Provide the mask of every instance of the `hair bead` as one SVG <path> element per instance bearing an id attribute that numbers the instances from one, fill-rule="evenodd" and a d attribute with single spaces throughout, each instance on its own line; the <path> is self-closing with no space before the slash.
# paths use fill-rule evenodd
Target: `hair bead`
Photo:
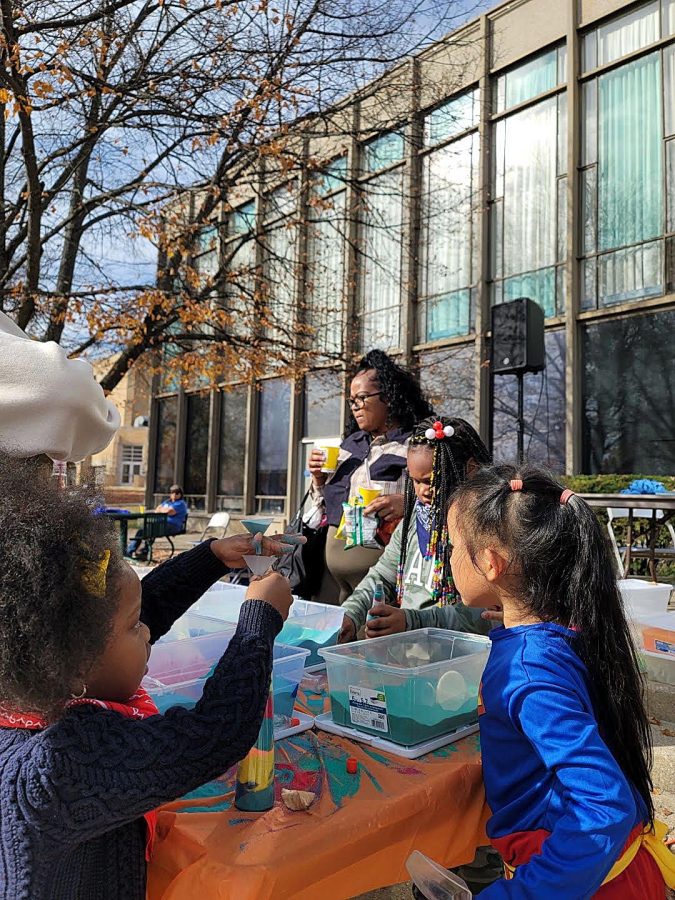
<path id="1" fill-rule="evenodd" d="M 575 495 L 574 491 L 570 489 L 564 489 L 560 496 L 560 502 L 562 505 L 566 505 L 571 497 Z"/>
<path id="2" fill-rule="evenodd" d="M 520 479 L 513 479 L 509 482 L 511 491 L 514 492 L 523 491 L 523 481 Z"/>

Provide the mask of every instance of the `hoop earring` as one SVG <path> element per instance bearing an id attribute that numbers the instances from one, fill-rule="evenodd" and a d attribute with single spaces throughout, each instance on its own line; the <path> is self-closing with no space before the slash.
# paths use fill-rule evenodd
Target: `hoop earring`
<path id="1" fill-rule="evenodd" d="M 79 694 L 71 693 L 71 698 L 74 700 L 78 700 L 83 699 L 86 695 L 87 689 L 87 685 L 83 681 L 82 689 Z"/>

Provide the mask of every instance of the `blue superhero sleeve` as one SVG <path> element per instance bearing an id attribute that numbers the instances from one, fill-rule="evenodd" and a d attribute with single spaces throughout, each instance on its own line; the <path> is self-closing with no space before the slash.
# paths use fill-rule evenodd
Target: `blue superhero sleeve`
<path id="1" fill-rule="evenodd" d="M 510 713 L 515 725 L 523 732 L 546 768 L 555 773 L 565 808 L 554 823 L 539 855 L 517 869 L 513 880 L 496 882 L 481 894 L 487 899 L 514 898 L 525 900 L 548 897 L 570 900 L 591 897 L 598 889 L 619 855 L 638 817 L 636 803 L 627 780 L 600 735 L 594 716 L 586 710 L 579 696 L 574 690 L 533 683 L 529 683 L 515 693 L 511 700 Z"/>

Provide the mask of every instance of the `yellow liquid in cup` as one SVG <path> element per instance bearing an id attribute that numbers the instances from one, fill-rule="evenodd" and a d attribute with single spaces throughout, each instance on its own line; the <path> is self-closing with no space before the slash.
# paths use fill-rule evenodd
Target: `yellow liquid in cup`
<path id="1" fill-rule="evenodd" d="M 338 462 L 339 452 L 339 447 L 334 446 L 321 445 L 317 447 L 324 455 L 324 462 L 321 471 L 325 473 L 331 473 L 336 471 Z"/>
<path id="2" fill-rule="evenodd" d="M 378 488 L 367 488 L 359 487 L 359 494 L 361 498 L 362 498 L 365 506 L 367 506 L 372 502 L 378 497 L 382 495 L 382 489 Z"/>

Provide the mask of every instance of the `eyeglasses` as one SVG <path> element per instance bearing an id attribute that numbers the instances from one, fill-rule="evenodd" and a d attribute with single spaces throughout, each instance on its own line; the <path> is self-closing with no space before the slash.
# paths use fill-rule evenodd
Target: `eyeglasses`
<path id="1" fill-rule="evenodd" d="M 354 398 L 349 398 L 347 402 L 352 410 L 358 410 L 364 408 L 365 402 L 369 397 L 380 396 L 382 392 L 375 392 L 368 394 L 362 394 L 358 395 Z"/>

